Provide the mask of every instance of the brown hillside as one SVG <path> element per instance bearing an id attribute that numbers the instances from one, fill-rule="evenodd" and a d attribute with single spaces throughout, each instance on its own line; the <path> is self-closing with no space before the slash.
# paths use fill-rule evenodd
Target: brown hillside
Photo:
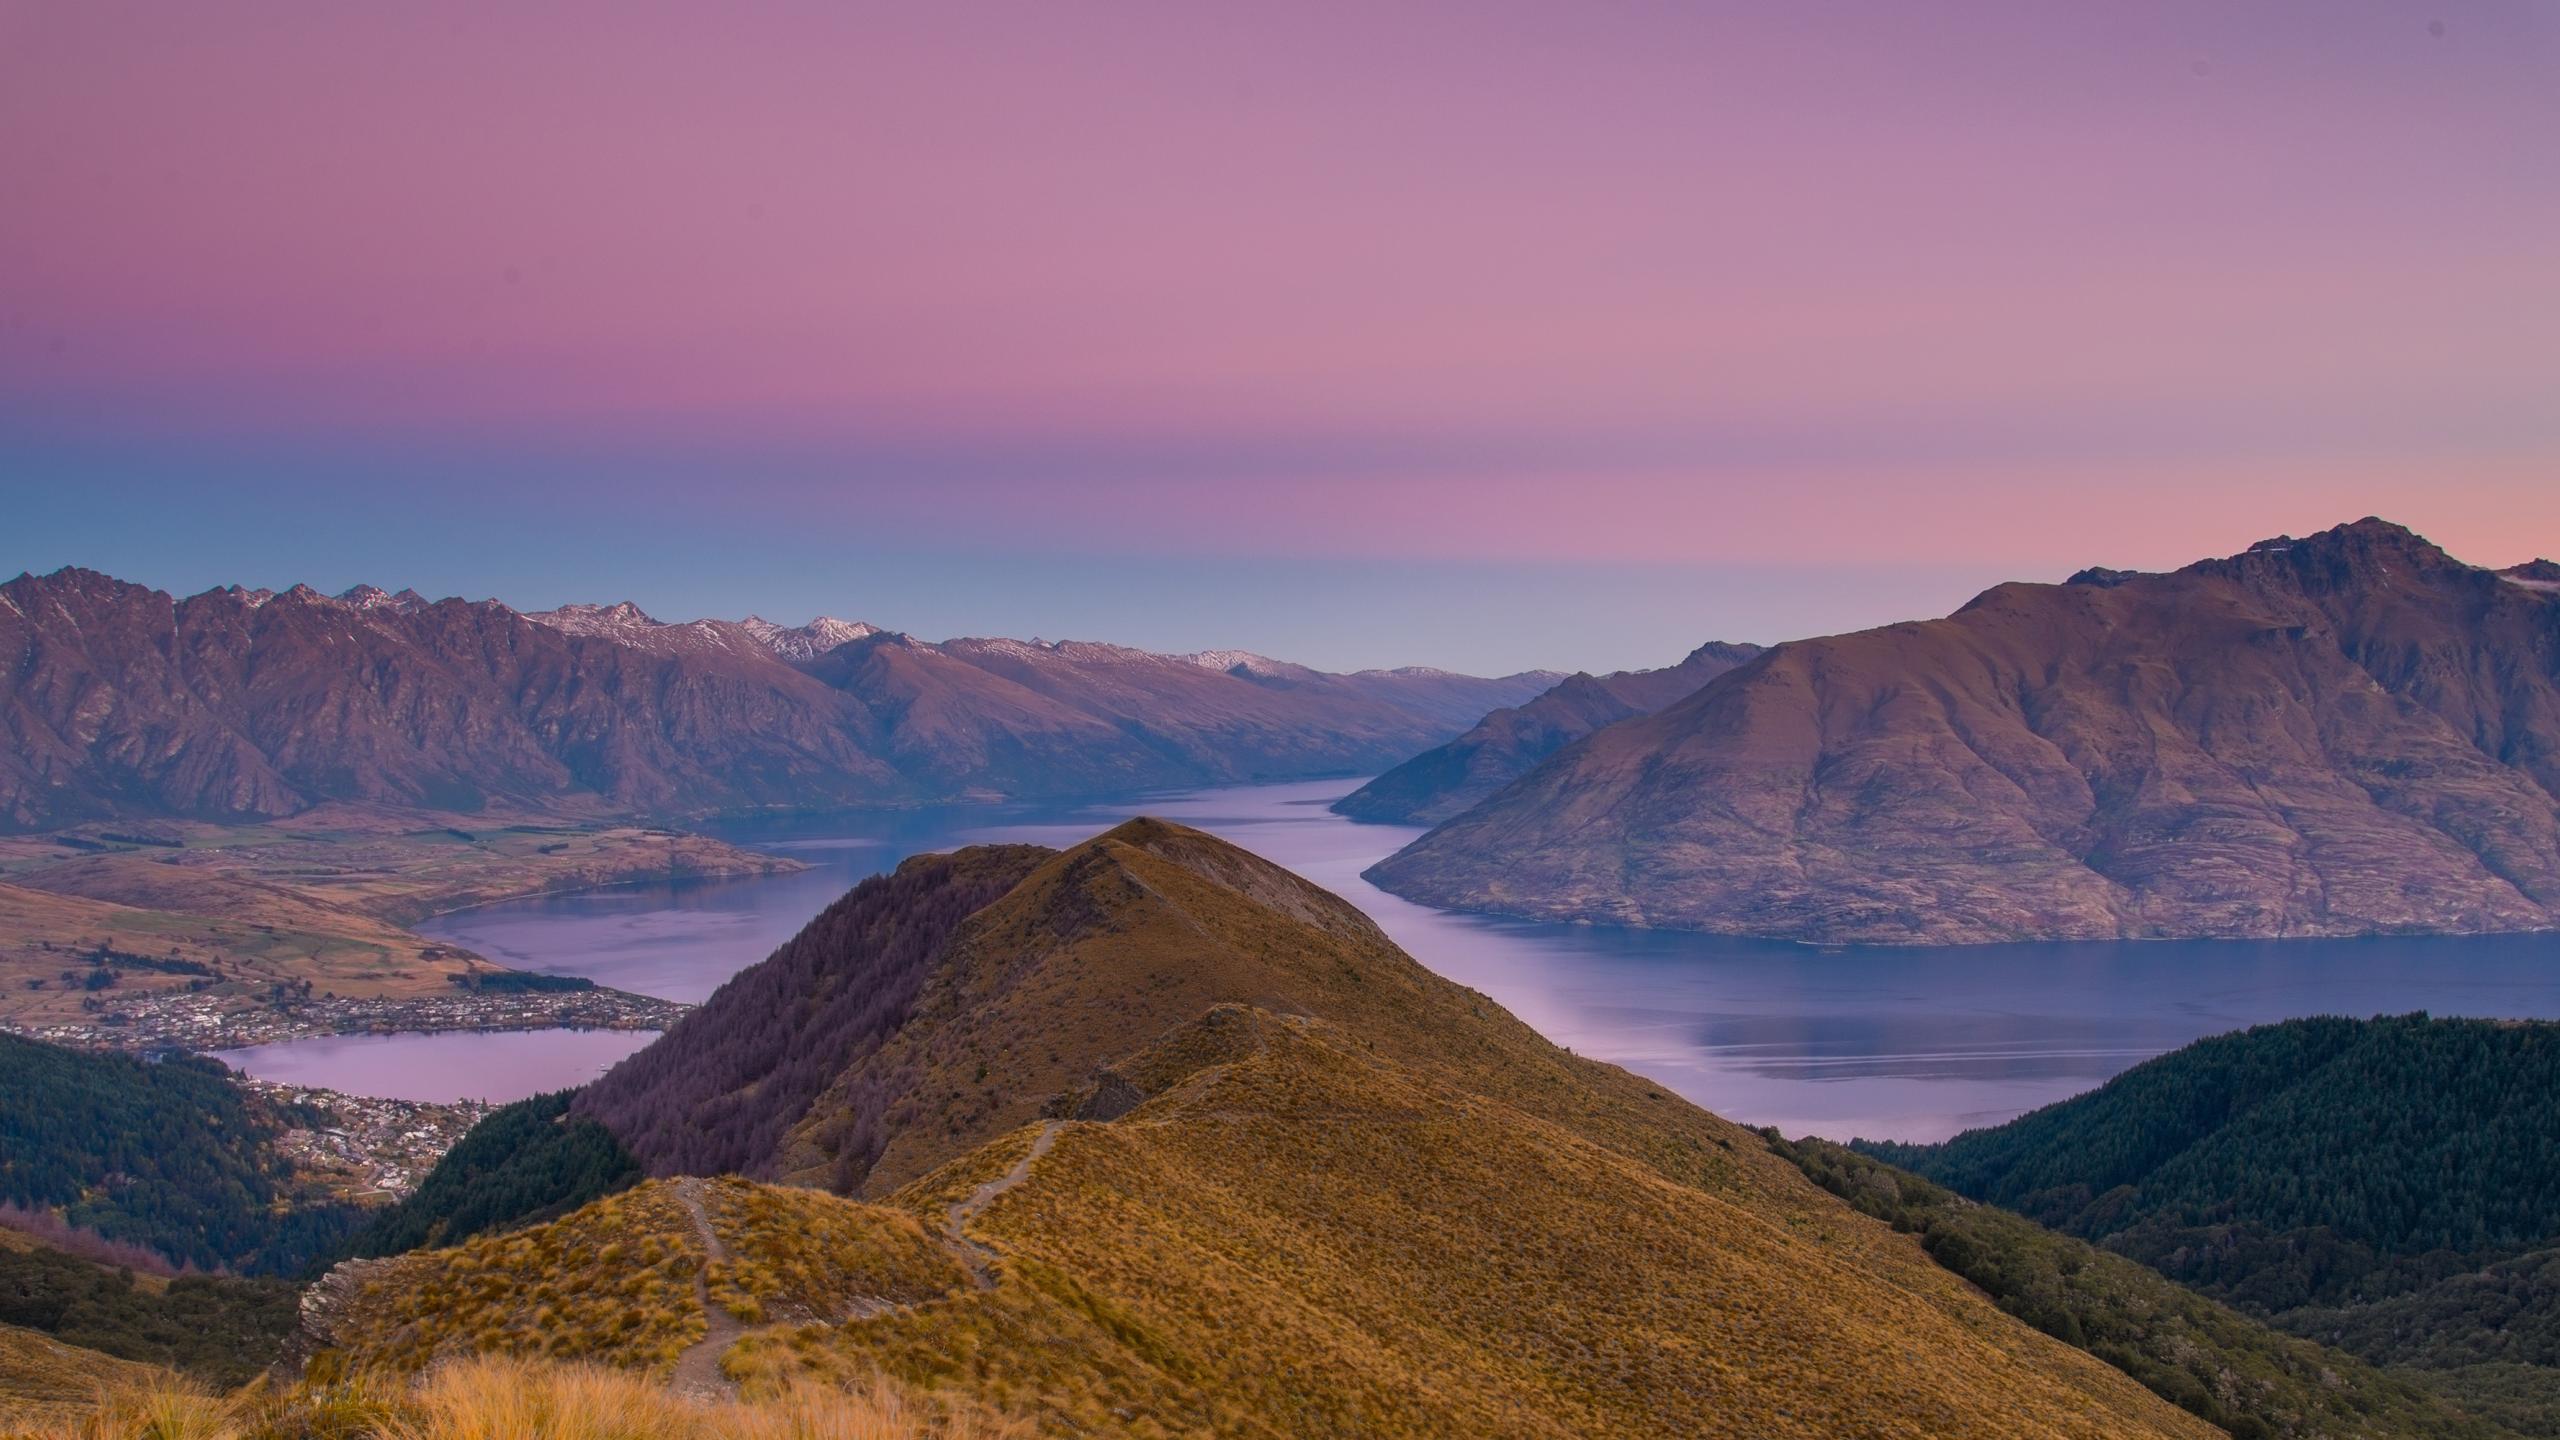
<path id="1" fill-rule="evenodd" d="M 314 1312 L 328 1347 L 316 1376 L 477 1351 L 608 1359 L 662 1375 L 738 1383 L 751 1396 L 878 1375 L 1033 1418 L 1048 1432 L 1123 1436 L 2208 1436 L 2220 1433 L 2093 1358 L 2013 1319 L 1886 1224 L 1862 1215 L 1749 1133 L 1618 1070 L 1561 1052 L 1484 998 L 1424 971 L 1339 899 L 1220 840 L 1141 819 L 1064 852 L 960 851 L 866 884 L 763 969 L 818 982 L 810 1009 L 923 961 L 911 1004 L 808 1105 L 770 1168 L 856 1186 L 868 1201 L 733 1180 L 664 1179 L 535 1230 L 337 1273 Z M 2335 1356 L 2343 1435 L 2488 1434 Z M 2180 1366 L 2230 1390 L 2216 1402 L 2254 1416 L 2255 1394 L 2208 1354 Z M 793 996 L 749 973 L 723 998 L 795 1012 Z M 1028 870 L 990 904 L 959 881 Z M 767 1079 L 751 1067 L 726 1073 L 718 1094 L 753 1094 Z M 829 1149 L 851 1125 L 873 1127 L 865 1149 Z M 680 1094 L 690 1062 L 649 1072 Z M 617 1102 L 647 1107 L 636 1069 Z"/>
<path id="2" fill-rule="evenodd" d="M 894 1076 L 885 1146 L 858 1182 L 874 1204 L 729 1181 L 700 1191 L 703 1220 L 724 1256 L 709 1276 L 712 1301 L 754 1327 L 726 1367 L 752 1394 L 800 1377 L 855 1378 L 883 1370 L 912 1386 L 959 1390 L 1057 1429 L 1117 1435 L 1697 1435 L 2202 1436 L 2215 1433 L 2093 1359 L 2019 1325 L 1896 1235 L 1811 1185 L 1755 1136 L 1655 1089 L 1555 1048 L 1476 994 L 1429 975 L 1335 897 L 1233 847 L 1182 827 L 1142 819 L 1042 861 L 1008 893 L 952 930 L 909 1019 L 812 1107 L 789 1141 L 803 1172 L 824 1177 L 837 1098 Z M 686 1279 L 715 1249 L 697 1233 L 670 1181 L 625 1194 L 549 1227 L 349 1273 L 321 1373 L 480 1349 L 592 1356 L 678 1373 L 683 1351 L 713 1334 Z M 616 1319 L 618 1294 L 646 1314 Z"/>
<path id="3" fill-rule="evenodd" d="M 1378 884 L 1430 903 L 1529 915 L 1845 941 L 1936 943 L 2055 937 L 2264 936 L 2539 929 L 2560 919 L 2560 591 L 2463 564 L 2403 528 L 2371 520 L 2158 576 L 2088 571 L 2067 585 L 2002 585 L 1946 619 L 1783 645 L 1662 712 L 1604 729 L 1374 869 Z"/>
<path id="4" fill-rule="evenodd" d="M 1524 704 L 1493 711 L 1459 737 L 1396 766 L 1340 800 L 1331 808 L 1351 818 L 1378 823 L 1437 824 L 1464 812 L 1569 744 L 1610 724 L 1661 709 L 1761 653 L 1758 645 L 1711 642 L 1700 646 L 1677 665 L 1657 669 L 1571 676 Z"/>
<path id="5" fill-rule="evenodd" d="M 0 1436 L 66 1420 L 86 1410 L 104 1388 L 175 1383 L 173 1375 L 160 1367 L 118 1359 L 93 1350 L 62 1343 L 43 1334 L 14 1325 L 0 1324 Z"/>
<path id="6" fill-rule="evenodd" d="M 2219 1434 L 2095 1361 L 2012 1321 L 1896 1237 L 1741 1146 L 1725 1178 L 1689 1185 L 1512 1107 L 1405 1069 L 1321 1021 L 1223 1006 L 1125 1062 L 1118 1073 L 1152 1095 L 1116 1121 L 1059 1121 L 999 1139 L 876 1205 L 723 1181 L 705 1210 L 732 1261 L 714 1270 L 715 1294 L 757 1323 L 727 1355 L 725 1371 L 754 1397 L 806 1378 L 853 1382 L 882 1371 L 913 1388 L 962 1392 L 1059 1433 L 1147 1436 L 1870 1436 L 2203 1437 Z M 508 1353 L 615 1354 L 583 1337 L 593 1302 L 630 1284 L 586 1260 L 609 1219 L 622 1252 L 648 1260 L 694 1250 L 662 1183 L 560 1224 L 585 1231 L 553 1242 L 544 1232 L 406 1259 L 348 1308 L 323 1374 L 485 1348 Z M 918 1224 L 989 1260 L 983 1287 L 947 1261 L 940 1275 L 915 1247 Z M 643 1349 L 635 1363 L 671 1375 L 669 1351 Z M 705 1333 L 695 1310 L 674 1337 Z M 548 1325 L 516 1318 L 546 1305 Z"/>

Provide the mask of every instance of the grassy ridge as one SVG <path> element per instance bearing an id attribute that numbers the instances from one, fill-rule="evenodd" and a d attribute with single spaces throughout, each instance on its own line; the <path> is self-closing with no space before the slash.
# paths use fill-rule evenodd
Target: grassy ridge
<path id="1" fill-rule="evenodd" d="M 327 1333 L 365 1337 L 361 1368 L 384 1365 L 411 1371 L 446 1353 L 497 1353 L 556 1360 L 593 1360 L 663 1375 L 684 1349 L 707 1333 L 706 1318 L 696 1298 L 696 1279 L 707 1257 L 682 1209 L 662 1185 L 610 1195 L 559 1221 L 507 1234 L 485 1235 L 453 1249 L 372 1262 L 349 1277 L 356 1294 Z M 357 1372 L 325 1357 L 311 1367 L 313 1375 L 329 1380 Z"/>
<path id="2" fill-rule="evenodd" d="M 712 1301 L 751 1326 L 721 1363 L 752 1396 L 885 1374 L 916 1391 L 958 1390 L 1056 1433 L 1158 1437 L 1823 1437 L 2442 1437 L 2482 1440 L 2497 1434 L 2426 1393 L 2190 1295 L 2138 1266 L 1925 1186 L 1886 1205 L 1855 1198 L 1885 1167 L 1840 1151 L 1846 1181 L 1621 1071 L 1569 1056 L 1478 995 L 1428 973 L 1340 900 L 1197 831 L 1143 820 L 1048 859 L 939 945 L 904 1017 L 812 1102 L 784 1168 L 819 1180 L 837 1173 L 829 1117 L 875 1113 L 888 1128 L 860 1179 L 868 1201 L 729 1181 L 648 1184 L 531 1231 L 398 1261 L 332 1331 L 340 1373 L 462 1349 L 667 1363 L 665 1345 L 619 1345 L 634 1268 L 677 1252 L 727 1251 L 705 1276 Z M 670 1344 L 712 1332 L 689 1286 L 669 1284 Z M 694 1236 L 684 1197 L 698 1197 L 718 1247 Z"/>

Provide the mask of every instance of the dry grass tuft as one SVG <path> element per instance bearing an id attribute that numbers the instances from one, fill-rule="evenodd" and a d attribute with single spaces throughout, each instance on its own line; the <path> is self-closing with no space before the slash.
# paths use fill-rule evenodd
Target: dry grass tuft
<path id="1" fill-rule="evenodd" d="M 628 1371 L 585 1362 L 559 1363 L 485 1355 L 440 1366 L 410 1384 L 387 1376 L 268 1397 L 249 1392 L 227 1400 L 181 1382 L 130 1386 L 105 1394 L 89 1412 L 5 1432 L 29 1440 L 1030 1440 L 1027 1427 L 953 1396 L 917 1397 L 876 1376 L 841 1390 L 804 1382 L 769 1400 L 713 1402 L 687 1398 Z"/>
<path id="2" fill-rule="evenodd" d="M 565 1361 L 592 1359 L 649 1371 L 669 1370 L 683 1349 L 707 1333 L 693 1280 L 704 1259 L 693 1226 L 662 1182 L 606 1198 L 554 1224 L 505 1235 L 482 1237 L 451 1250 L 403 1258 L 366 1286 L 359 1309 L 396 1318 L 396 1340 L 366 1359 L 407 1372 L 455 1355 L 495 1352 Z"/>
<path id="3" fill-rule="evenodd" d="M 825 1193 L 724 1179 L 705 1186 L 706 1207 L 729 1252 L 729 1259 L 712 1263 L 706 1279 L 714 1301 L 746 1323 L 833 1321 L 939 1298 L 967 1285 L 967 1272 L 914 1215 L 885 1207 L 851 1204 Z"/>
<path id="4" fill-rule="evenodd" d="M 83 1411 L 60 1411 L 25 1426 L 10 1426 L 0 1414 L 0 1432 L 25 1440 L 250 1440 L 238 1407 L 191 1381 L 171 1373 L 102 1390 L 94 1406 Z"/>

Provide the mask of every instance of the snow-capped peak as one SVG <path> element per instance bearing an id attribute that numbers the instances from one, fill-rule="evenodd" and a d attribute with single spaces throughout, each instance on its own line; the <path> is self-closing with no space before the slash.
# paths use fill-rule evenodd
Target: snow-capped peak
<path id="1" fill-rule="evenodd" d="M 413 588 L 405 588 L 397 593 L 387 592 L 372 584 L 359 584 L 333 597 L 341 603 L 365 610 L 389 609 L 406 611 L 426 606 L 429 602 Z"/>
<path id="2" fill-rule="evenodd" d="M 750 614 L 740 627 L 779 657 L 796 661 L 810 660 L 846 644 L 882 633 L 879 626 L 822 615 L 799 627 L 786 627 Z"/>
<path id="3" fill-rule="evenodd" d="M 1226 673 L 1271 676 L 1287 675 L 1303 671 L 1303 667 L 1254 652 L 1235 649 L 1216 649 L 1177 655 L 1171 658 L 1205 669 Z"/>
<path id="4" fill-rule="evenodd" d="M 633 631 L 657 629 L 661 624 L 628 600 L 607 606 L 588 603 L 573 603 L 545 611 L 525 612 L 525 618 L 565 633 L 581 635 L 623 635 Z"/>

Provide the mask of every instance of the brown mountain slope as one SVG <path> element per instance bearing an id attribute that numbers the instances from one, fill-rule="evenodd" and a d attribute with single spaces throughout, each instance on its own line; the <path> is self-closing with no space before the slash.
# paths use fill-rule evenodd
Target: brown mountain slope
<path id="1" fill-rule="evenodd" d="M 1663 708 L 1760 653 L 1759 645 L 1708 642 L 1672 667 L 1598 675 L 1574 674 L 1524 704 L 1490 712 L 1463 735 L 1401 763 L 1334 804 L 1335 812 L 1366 822 L 1434 825 L 1464 812 L 1568 744 L 1610 724 Z"/>
<path id="2" fill-rule="evenodd" d="M 2052 937 L 2261 936 L 2538 929 L 2560 920 L 2560 590 L 2459 563 L 2406 529 L 2370 520 L 2162 575 L 2085 572 L 2066 585 L 2000 585 L 1946 619 L 1783 645 L 1662 712 L 1606 728 L 1373 869 L 1377 884 L 1428 903 L 1520 914 L 1842 941 L 1939 943 Z"/>
<path id="3" fill-rule="evenodd" d="M 1753 1136 L 1617 1070 L 1566 1055 L 1477 995 L 1423 971 L 1343 902 L 1243 852 L 1181 827 L 1141 820 L 1042 861 L 1007 894 L 960 920 L 939 947 L 908 1016 L 795 1126 L 787 1158 L 825 1174 L 831 1117 L 876 1101 L 883 1145 L 858 1179 L 870 1203 L 735 1182 L 664 1181 L 529 1232 L 341 1273 L 317 1313 L 329 1343 L 319 1375 L 481 1348 L 598 1354 L 673 1376 L 712 1336 L 704 1298 L 753 1328 L 726 1355 L 726 1373 L 754 1394 L 799 1376 L 889 1375 L 925 1389 L 958 1389 L 1069 1434 L 1250 1436 L 2207 1436 L 2217 1433 L 2087 1356 L 2008 1318 L 1894 1232 L 1820 1190 Z M 962 891 L 917 874 L 916 894 L 964 906 Z M 855 951 L 880 925 L 836 924 Z"/>
<path id="4" fill-rule="evenodd" d="M 741 1173 L 768 1178 L 780 1171 L 783 1138 L 825 1090 L 904 1025 L 952 930 L 1011 889 L 1054 852 L 1032 846 L 993 846 L 911 858 L 890 875 L 871 877 L 832 905 L 765 961 L 732 978 L 656 1042 L 582 1090 L 576 1109 L 612 1129 L 652 1175 Z M 872 1103 L 839 1139 L 848 1180 L 857 1179 L 875 1153 L 883 1105 Z"/>
<path id="5" fill-rule="evenodd" d="M 182 600 L 92 572 L 71 569 L 0 583 L 0 830 L 42 829 L 108 817 L 177 816 L 218 820 L 288 816 L 331 799 L 468 811 L 490 805 L 672 816 L 773 807 L 815 808 L 991 795 L 1061 795 L 1349 771 L 1384 764 L 1449 735 L 1471 714 L 1534 694 L 1553 677 L 1535 673 L 1497 679 L 1383 672 L 1280 685 L 1120 647 L 963 640 L 939 647 L 875 632 L 797 662 L 794 633 L 714 620 L 663 627 L 630 607 L 575 607 L 534 619 L 500 605 L 351 591 L 345 596 L 216 590 Z"/>
<path id="6" fill-rule="evenodd" d="M 1423 970 L 1352 906 L 1280 868 L 1186 827 L 1139 819 L 1064 853 L 991 846 L 909 861 L 895 874 L 866 881 L 772 959 L 740 975 L 651 1048 L 601 1079 L 583 1105 L 617 1131 L 656 1174 L 687 1169 L 674 1133 L 698 1122 L 760 1134 L 773 1128 L 761 1105 L 788 1116 L 770 1148 L 723 1149 L 719 1167 L 881 1194 L 1048 1112 L 1108 1112 L 1118 1091 L 1106 1067 L 1216 1004 L 1245 1004 L 1327 1018 L 1406 1063 L 1464 1066 L 1473 1084 L 1684 1175 L 1732 1129 L 1615 1071 L 1567 1057 L 1478 995 Z M 815 1056 L 834 1072 L 815 1089 L 805 1071 Z M 984 898 L 1010 872 L 1019 877 L 997 899 Z M 1691 1117 L 1665 1129 L 1665 1113 Z"/>

